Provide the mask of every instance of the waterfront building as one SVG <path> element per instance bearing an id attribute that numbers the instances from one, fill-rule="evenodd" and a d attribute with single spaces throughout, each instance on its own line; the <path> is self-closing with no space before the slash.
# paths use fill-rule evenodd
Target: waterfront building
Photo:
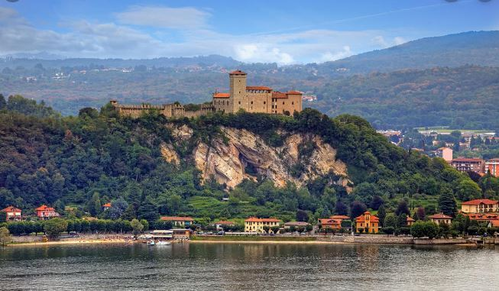
<path id="1" fill-rule="evenodd" d="M 6 216 L 6 220 L 9 221 L 17 221 L 22 220 L 22 210 L 13 206 L 8 206 L 0 211 L 0 212 L 4 212 Z"/>
<path id="2" fill-rule="evenodd" d="M 319 219 L 319 224 L 318 224 L 321 229 L 325 229 L 340 230 L 341 228 L 341 221 L 343 220 L 339 219 L 325 218 L 323 219 Z"/>
<path id="3" fill-rule="evenodd" d="M 193 224 L 194 221 L 193 218 L 189 217 L 177 217 L 169 216 L 165 216 L 160 218 L 163 221 L 169 221 L 171 222 L 173 226 L 182 227 L 188 227 Z"/>
<path id="4" fill-rule="evenodd" d="M 472 158 L 456 158 L 458 159 L 453 159 L 451 162 L 451 166 L 452 166 L 461 172 L 469 172 L 484 173 L 485 165 L 484 160 L 480 159 Z"/>
<path id="5" fill-rule="evenodd" d="M 214 92 L 212 103 L 216 111 L 220 111 L 228 113 L 235 113 L 242 109 L 247 112 L 258 113 L 281 114 L 291 115 L 295 112 L 302 112 L 302 93 L 297 91 L 280 92 L 265 86 L 247 86 L 247 74 L 239 69 L 229 74 L 230 92 L 226 93 Z"/>
<path id="6" fill-rule="evenodd" d="M 486 199 L 474 199 L 476 200 L 466 201 L 468 202 L 463 202 L 461 206 L 461 212 L 466 213 L 482 213 L 499 212 L 499 202 L 494 200 Z"/>
<path id="7" fill-rule="evenodd" d="M 497 177 L 499 177 L 499 158 L 494 158 L 496 159 L 492 159 L 485 162 L 485 173 L 489 173 L 494 176 Z"/>
<path id="8" fill-rule="evenodd" d="M 437 224 L 437 225 L 444 224 L 450 225 L 452 221 L 452 217 L 450 216 L 445 215 L 442 213 L 438 214 L 437 214 L 429 216 L 428 217 L 431 221 Z"/>
<path id="9" fill-rule="evenodd" d="M 215 227 L 217 231 L 227 229 L 225 228 L 231 227 L 235 225 L 235 223 L 231 221 L 216 221 L 218 222 L 214 222 L 213 224 Z"/>
<path id="10" fill-rule="evenodd" d="M 35 209 L 36 214 L 39 219 L 44 220 L 60 216 L 59 213 L 56 212 L 54 208 L 46 206 L 47 205 L 43 205 Z"/>
<path id="11" fill-rule="evenodd" d="M 366 211 L 361 215 L 356 218 L 355 219 L 356 227 L 356 231 L 360 233 L 360 229 L 363 229 L 363 232 L 368 233 L 378 233 L 379 231 L 379 218 L 373 215 L 368 211 Z"/>
<path id="12" fill-rule="evenodd" d="M 281 221 L 277 219 L 273 218 L 263 218 L 251 217 L 245 220 L 245 232 L 251 232 L 264 233 L 264 227 L 268 227 L 270 228 L 274 227 L 279 226 Z"/>

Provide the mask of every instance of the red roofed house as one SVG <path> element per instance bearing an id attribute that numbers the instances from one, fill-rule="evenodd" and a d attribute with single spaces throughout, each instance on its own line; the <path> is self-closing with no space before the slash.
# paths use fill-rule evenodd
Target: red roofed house
<path id="1" fill-rule="evenodd" d="M 228 227 L 236 225 L 235 224 L 235 223 L 231 221 L 216 221 L 218 222 L 214 222 L 213 224 L 217 230 L 220 230 Z"/>
<path id="2" fill-rule="evenodd" d="M 112 203 L 107 203 L 103 205 L 102 204 L 102 208 L 104 211 L 109 209 L 109 207 L 110 209 L 112 205 L 110 204 Z"/>
<path id="3" fill-rule="evenodd" d="M 213 95 L 212 104 L 216 111 L 222 111 L 228 113 L 235 113 L 242 109 L 247 112 L 277 114 L 288 114 L 292 115 L 295 111 L 299 113 L 302 109 L 302 93 L 297 91 L 279 92 L 265 86 L 247 86 L 247 74 L 239 70 L 229 73 L 230 89 L 230 93 L 225 93 L 215 92 Z"/>
<path id="4" fill-rule="evenodd" d="M 6 220 L 9 221 L 15 221 L 22 220 L 22 210 L 17 208 L 13 206 L 9 206 L 1 210 L 0 212 L 4 212 L 6 216 Z"/>
<path id="5" fill-rule="evenodd" d="M 414 224 L 415 220 L 412 218 L 408 216 L 406 220 L 407 227 L 408 226 L 412 226 Z"/>
<path id="6" fill-rule="evenodd" d="M 434 215 L 428 216 L 429 219 L 438 225 L 443 224 L 445 224 L 450 225 L 452 221 L 452 217 L 450 216 L 445 215 L 441 213 L 440 214 L 436 214 Z"/>
<path id="7" fill-rule="evenodd" d="M 356 232 L 361 232 L 358 230 L 362 229 L 365 233 L 378 233 L 379 231 L 379 219 L 368 211 L 367 210 L 364 214 L 355 218 L 356 226 Z"/>
<path id="8" fill-rule="evenodd" d="M 319 225 L 321 229 L 327 229 L 340 230 L 341 228 L 341 221 L 343 220 L 339 219 L 326 218 L 324 219 L 319 219 Z"/>
<path id="9" fill-rule="evenodd" d="M 463 202 L 461 206 L 461 212 L 466 213 L 484 213 L 499 212 L 499 202 L 494 200 L 486 199 L 474 199 L 476 200 L 466 201 L 468 202 Z"/>
<path id="10" fill-rule="evenodd" d="M 174 226 L 175 226 L 187 227 L 193 224 L 194 220 L 190 217 L 171 217 L 167 216 L 165 217 L 161 217 L 161 220 L 164 221 L 171 221 Z"/>
<path id="11" fill-rule="evenodd" d="M 38 218 L 44 220 L 49 219 L 54 217 L 58 217 L 60 216 L 59 213 L 56 212 L 54 208 L 46 206 L 47 205 L 43 205 L 35 209 L 36 214 Z"/>
<path id="12" fill-rule="evenodd" d="M 281 221 L 277 219 L 273 218 L 261 218 L 251 217 L 245 220 L 245 232 L 251 232 L 264 233 L 264 227 L 266 226 L 270 228 L 277 226 L 279 226 Z"/>

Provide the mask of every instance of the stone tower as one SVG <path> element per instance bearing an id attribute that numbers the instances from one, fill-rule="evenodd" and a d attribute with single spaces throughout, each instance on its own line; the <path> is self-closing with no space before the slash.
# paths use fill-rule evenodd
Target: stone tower
<path id="1" fill-rule="evenodd" d="M 247 79 L 247 75 L 245 72 L 238 70 L 229 73 L 230 81 L 230 99 L 231 105 L 230 103 L 231 112 L 233 113 L 237 112 L 241 108 L 246 109 L 248 105 L 247 104 L 246 95 Z"/>

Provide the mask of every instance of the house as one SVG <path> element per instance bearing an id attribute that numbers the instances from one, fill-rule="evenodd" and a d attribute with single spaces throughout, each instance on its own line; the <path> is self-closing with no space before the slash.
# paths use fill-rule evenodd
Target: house
<path id="1" fill-rule="evenodd" d="M 456 158 L 458 159 L 453 159 L 451 162 L 451 166 L 461 172 L 470 172 L 483 173 L 485 168 L 485 165 L 484 160 L 480 159 L 472 158 Z"/>
<path id="2" fill-rule="evenodd" d="M 9 206 L 1 210 L 0 212 L 4 212 L 6 216 L 6 220 L 9 221 L 17 221 L 22 220 L 22 210 L 13 206 Z"/>
<path id="3" fill-rule="evenodd" d="M 112 207 L 111 203 L 107 203 L 103 205 L 102 206 L 103 211 L 105 211 Z"/>
<path id="4" fill-rule="evenodd" d="M 485 172 L 490 174 L 496 177 L 499 177 L 499 158 L 494 158 L 496 159 L 492 159 L 485 162 Z"/>
<path id="5" fill-rule="evenodd" d="M 407 217 L 406 221 L 406 225 L 408 226 L 412 226 L 414 224 L 415 220 L 413 218 L 409 217 Z"/>
<path id="6" fill-rule="evenodd" d="M 357 232 L 361 232 L 361 228 L 365 233 L 378 233 L 379 231 L 379 218 L 373 215 L 368 211 L 366 211 L 361 215 L 356 218 L 355 217 L 356 229 Z"/>
<path id="7" fill-rule="evenodd" d="M 288 229 L 295 228 L 295 229 L 304 228 L 308 227 L 310 224 L 306 222 L 302 222 L 298 221 L 299 222 L 288 222 L 284 223 L 284 229 Z"/>
<path id="8" fill-rule="evenodd" d="M 235 225 L 235 223 L 231 221 L 216 221 L 218 222 L 214 222 L 213 224 L 217 230 L 222 230 L 226 229 Z"/>
<path id="9" fill-rule="evenodd" d="M 450 225 L 452 221 L 452 217 L 450 216 L 445 215 L 442 213 L 438 214 L 437 214 L 429 216 L 428 217 L 431 221 L 437 224 L 437 225 L 444 224 Z"/>
<path id="10" fill-rule="evenodd" d="M 56 212 L 54 208 L 46 206 L 47 205 L 43 205 L 35 209 L 36 214 L 38 218 L 44 220 L 60 216 L 59 213 Z"/>
<path id="11" fill-rule="evenodd" d="M 176 217 L 166 216 L 159 218 L 163 221 L 168 221 L 172 222 L 172 225 L 179 227 L 188 227 L 192 225 L 194 221 L 191 217 Z"/>
<path id="12" fill-rule="evenodd" d="M 438 149 L 437 149 L 435 153 L 436 155 L 437 156 L 444 159 L 445 161 L 450 162 L 452 161 L 453 157 L 453 150 L 450 148 L 446 147 L 442 147 Z"/>
<path id="13" fill-rule="evenodd" d="M 464 213 L 484 213 L 499 212 L 499 202 L 494 200 L 486 199 L 477 199 L 468 201 L 462 203 L 461 208 L 461 212 Z"/>
<path id="14" fill-rule="evenodd" d="M 173 237 L 173 239 L 178 240 L 189 240 L 193 232 L 191 229 L 172 229 Z"/>
<path id="15" fill-rule="evenodd" d="M 264 227 L 268 227 L 270 228 L 274 227 L 279 226 L 281 221 L 277 219 L 273 218 L 263 218 L 251 217 L 245 220 L 245 232 L 251 232 L 264 233 Z"/>
<path id="16" fill-rule="evenodd" d="M 340 230 L 341 228 L 341 221 L 343 220 L 339 219 L 326 218 L 322 219 L 319 219 L 319 228 L 323 229 L 327 229 Z"/>

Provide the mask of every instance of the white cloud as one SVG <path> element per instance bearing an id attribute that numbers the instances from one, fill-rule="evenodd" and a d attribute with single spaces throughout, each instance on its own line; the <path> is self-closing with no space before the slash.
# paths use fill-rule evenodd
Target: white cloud
<path id="1" fill-rule="evenodd" d="M 115 14 L 119 22 L 125 24 L 126 24 L 164 28 L 185 29 L 195 29 L 205 27 L 207 19 L 210 15 L 209 13 L 198 9 L 189 7 L 181 8 L 160 7 L 148 6 L 133 6 L 128 11 L 117 13 Z"/>
<path id="2" fill-rule="evenodd" d="M 44 52 L 72 57 L 123 58 L 145 58 L 191 56 L 214 54 L 229 56 L 245 62 L 273 62 L 284 64 L 332 61 L 359 53 L 403 42 L 403 38 L 381 31 L 355 31 L 307 30 L 290 33 L 266 33 L 238 35 L 220 33 L 203 26 L 206 19 L 200 22 L 190 21 L 182 22 L 170 20 L 164 22 L 160 25 L 171 27 L 184 27 L 176 30 L 177 39 L 170 39 L 170 29 L 143 30 L 139 27 L 113 23 L 99 23 L 83 20 L 64 24 L 68 31 L 63 33 L 34 27 L 14 10 L 0 7 L 0 55 L 15 53 L 35 53 Z M 392 40 L 391 44 L 385 40 Z"/>
<path id="3" fill-rule="evenodd" d="M 394 45 L 399 45 L 403 44 L 407 42 L 404 38 L 400 37 L 395 37 L 393 41 Z"/>

